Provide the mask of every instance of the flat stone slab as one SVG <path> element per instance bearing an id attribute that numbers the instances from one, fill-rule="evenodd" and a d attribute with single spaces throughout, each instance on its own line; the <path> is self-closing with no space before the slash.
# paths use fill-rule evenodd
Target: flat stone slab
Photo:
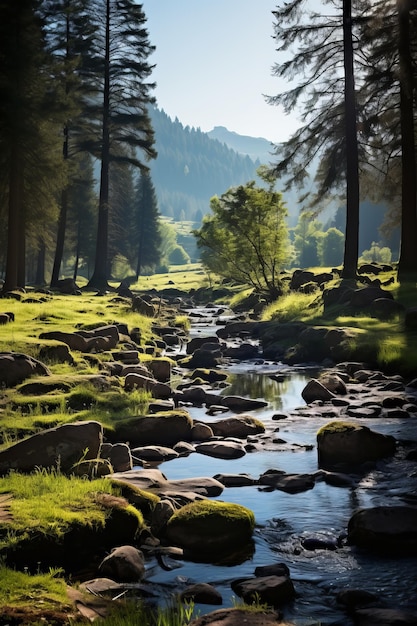
<path id="1" fill-rule="evenodd" d="M 109 478 L 130 483 L 143 490 L 148 490 L 161 495 L 177 493 L 183 493 L 192 492 L 205 497 L 215 497 L 221 494 L 225 487 L 216 479 L 209 477 L 195 477 L 187 479 L 175 480 L 168 480 L 163 473 L 155 469 L 137 469 L 124 472 L 114 473 Z"/>

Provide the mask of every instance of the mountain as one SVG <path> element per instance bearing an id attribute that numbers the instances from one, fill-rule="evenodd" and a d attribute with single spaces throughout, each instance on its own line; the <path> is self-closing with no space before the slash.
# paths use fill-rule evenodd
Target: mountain
<path id="1" fill-rule="evenodd" d="M 159 204 L 160 213 L 177 221 L 187 221 L 200 222 L 202 218 L 210 209 L 210 198 L 224 193 L 231 187 L 243 184 L 256 178 L 256 170 L 260 163 L 255 161 L 247 155 L 238 152 L 198 129 L 183 125 L 177 118 L 173 120 L 162 110 L 154 107 L 150 113 L 155 135 L 155 146 L 158 156 L 149 165 Z"/>
<path id="2" fill-rule="evenodd" d="M 217 126 L 206 134 L 211 138 L 219 141 L 240 154 L 249 156 L 255 162 L 259 161 L 260 164 L 267 164 L 272 160 L 273 144 L 266 139 L 259 137 L 257 138 L 249 136 L 241 135 L 235 132 L 229 130 L 223 126 Z"/>

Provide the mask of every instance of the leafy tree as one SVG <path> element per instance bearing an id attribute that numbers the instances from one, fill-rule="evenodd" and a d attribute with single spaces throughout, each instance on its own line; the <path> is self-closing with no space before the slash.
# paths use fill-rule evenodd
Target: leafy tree
<path id="1" fill-rule="evenodd" d="M 214 196 L 210 202 L 212 215 L 206 216 L 200 229 L 193 231 L 197 239 L 197 244 L 201 251 L 201 260 L 207 269 L 227 278 L 252 286 L 256 291 L 268 294 L 271 299 L 276 298 L 281 293 L 280 280 L 280 271 L 286 258 L 288 236 L 286 222 L 287 211 L 283 201 L 281 193 L 274 191 L 274 180 L 266 174 L 265 169 L 259 168 L 258 172 L 266 186 L 257 186 L 254 180 L 235 188 L 231 188 L 220 197 Z"/>
<path id="2" fill-rule="evenodd" d="M 312 212 L 304 212 L 300 214 L 298 222 L 294 230 L 294 236 L 295 264 L 302 268 L 319 266 L 318 242 L 322 232 L 322 224 L 314 218 Z"/>
<path id="3" fill-rule="evenodd" d="M 139 277 L 144 266 L 152 268 L 159 264 L 161 257 L 161 232 L 159 220 L 159 213 L 155 189 L 149 172 L 143 171 L 137 185 L 133 228 L 134 238 L 134 248 L 136 255 L 136 280 Z"/>
<path id="4" fill-rule="evenodd" d="M 378 243 L 372 241 L 371 247 L 368 249 L 363 251 L 361 257 L 362 262 L 386 263 L 387 264 L 391 262 L 391 252 L 390 248 L 386 246 L 382 246 Z"/>
<path id="5" fill-rule="evenodd" d="M 318 249 L 321 265 L 326 266 L 337 266 L 341 264 L 343 260 L 344 239 L 344 234 L 339 230 L 333 227 L 332 227 L 323 233 L 319 241 Z"/>
<path id="6" fill-rule="evenodd" d="M 169 256 L 169 260 L 170 264 L 175 265 L 185 265 L 191 262 L 189 256 L 182 246 L 178 245 L 172 250 Z"/>
<path id="7" fill-rule="evenodd" d="M 160 221 L 160 228 L 161 242 L 160 246 L 161 264 L 165 265 L 169 268 L 169 257 L 172 252 L 177 246 L 177 232 L 175 227 L 171 224 L 166 221 Z"/>
<path id="8" fill-rule="evenodd" d="M 94 272 L 88 284 L 90 288 L 106 289 L 109 269 L 108 257 L 109 199 L 109 174 L 111 162 L 129 163 L 135 167 L 146 168 L 145 161 L 156 156 L 153 146 L 154 138 L 148 111 L 148 105 L 154 101 L 150 93 L 154 85 L 146 81 L 153 70 L 147 60 L 153 49 L 149 42 L 145 25 L 146 19 L 141 5 L 131 0 L 93 0 L 91 19 L 96 26 L 97 35 L 93 63 L 96 77 L 100 77 L 100 89 L 102 102 L 92 101 L 90 109 L 85 112 L 96 121 L 100 135 L 85 144 L 101 161 L 98 221 L 95 262 Z"/>

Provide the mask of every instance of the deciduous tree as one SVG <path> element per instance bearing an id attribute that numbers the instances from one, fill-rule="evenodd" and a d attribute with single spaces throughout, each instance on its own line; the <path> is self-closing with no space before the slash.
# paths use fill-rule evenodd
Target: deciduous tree
<path id="1" fill-rule="evenodd" d="M 213 197 L 211 201 L 211 215 L 206 216 L 200 229 L 194 231 L 201 254 L 201 260 L 207 269 L 224 277 L 252 287 L 258 292 L 265 293 L 273 300 L 281 293 L 280 271 L 286 258 L 288 240 L 286 221 L 287 211 L 280 192 L 274 191 L 274 181 L 260 168 L 259 173 L 268 186 L 257 186 L 255 181 L 230 189 L 220 196 Z"/>

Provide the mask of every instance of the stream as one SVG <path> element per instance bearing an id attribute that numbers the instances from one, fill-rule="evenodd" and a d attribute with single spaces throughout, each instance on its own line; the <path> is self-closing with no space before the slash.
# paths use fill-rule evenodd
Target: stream
<path id="1" fill-rule="evenodd" d="M 254 511 L 256 522 L 253 553 L 240 563 L 231 565 L 217 565 L 178 561 L 170 572 L 151 566 L 147 580 L 158 585 L 169 595 L 197 582 L 212 583 L 223 596 L 223 607 L 233 606 L 237 599 L 231 588 L 231 582 L 239 578 L 253 578 L 255 567 L 284 562 L 289 568 L 297 595 L 293 603 L 282 607 L 285 618 L 300 626 L 345 626 L 353 623 L 335 597 L 338 592 L 348 588 L 365 590 L 378 596 L 381 606 L 417 612 L 417 558 L 391 558 L 379 556 L 344 545 L 334 550 L 325 549 L 307 550 L 300 545 L 304 537 L 313 536 L 334 541 L 345 536 L 348 521 L 354 511 L 360 507 L 403 503 L 402 495 L 417 479 L 417 463 L 394 458 L 380 462 L 359 480 L 354 488 L 330 486 L 324 482 L 317 482 L 313 489 L 292 495 L 278 490 L 265 491 L 256 486 L 226 488 L 218 499 L 243 505 Z M 261 359 L 229 364 L 221 369 L 229 374 L 227 387 L 217 392 L 229 395 L 238 395 L 268 401 L 267 407 L 249 412 L 262 421 L 268 434 L 274 433 L 275 442 L 236 460 L 223 460 L 195 453 L 163 463 L 158 467 L 169 480 L 197 476 L 214 476 L 219 473 L 246 473 L 255 477 L 272 468 L 291 473 L 312 473 L 318 470 L 316 443 L 316 432 L 328 419 L 304 416 L 296 409 L 305 406 L 301 393 L 309 379 L 317 375 L 318 368 L 287 367 L 281 363 L 266 362 Z M 407 419 L 376 419 L 356 420 L 372 429 L 405 440 L 417 440 L 416 417 Z M 217 327 L 207 313 L 207 318 L 190 318 L 192 323 L 190 337 L 214 335 Z M 208 422 L 221 418 L 207 416 L 205 407 L 189 407 L 191 418 Z M 213 611 L 217 608 L 209 605 L 195 605 L 199 615 Z M 277 419 L 277 414 L 287 414 L 286 419 Z"/>

